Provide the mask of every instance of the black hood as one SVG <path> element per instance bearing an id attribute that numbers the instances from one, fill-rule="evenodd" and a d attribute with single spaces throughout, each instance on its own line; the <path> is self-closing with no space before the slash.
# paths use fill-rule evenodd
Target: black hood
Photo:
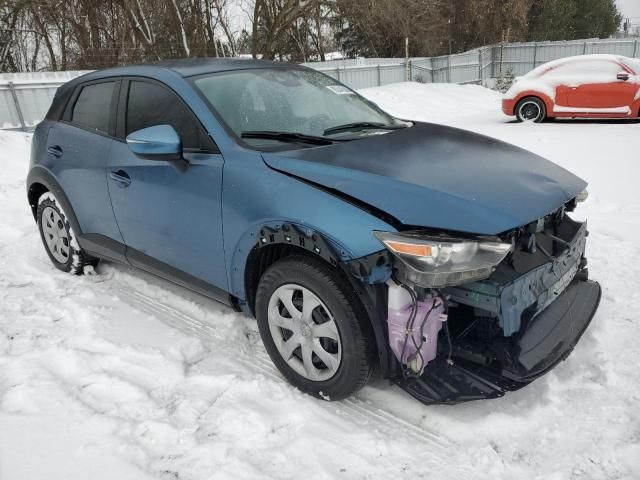
<path id="1" fill-rule="evenodd" d="M 263 155 L 264 161 L 272 168 L 340 192 L 385 212 L 407 226 L 417 226 L 480 234 L 494 235 L 527 224 L 556 210 L 586 188 L 586 183 L 575 175 L 535 154 L 495 139 L 463 130 L 435 124 L 415 123 L 412 127 L 348 142 L 338 142 L 327 146 Z"/>

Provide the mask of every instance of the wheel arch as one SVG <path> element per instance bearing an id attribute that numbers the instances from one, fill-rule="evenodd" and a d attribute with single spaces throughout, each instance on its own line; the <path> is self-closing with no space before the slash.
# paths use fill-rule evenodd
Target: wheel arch
<path id="1" fill-rule="evenodd" d="M 229 270 L 236 274 L 230 276 L 230 291 L 238 298 L 245 301 L 248 305 L 252 314 L 255 301 L 255 295 L 260 277 L 269 266 L 278 260 L 287 256 L 300 254 L 319 258 L 333 268 L 338 269 L 341 262 L 350 260 L 352 257 L 346 248 L 323 231 L 291 221 L 281 221 L 273 220 L 254 227 L 244 234 L 234 252 Z M 243 271 L 243 275 L 237 274 Z"/>
<path id="2" fill-rule="evenodd" d="M 514 115 L 516 114 L 519 106 L 522 101 L 528 98 L 534 98 L 542 101 L 545 106 L 547 118 L 555 116 L 553 112 L 553 108 L 555 104 L 554 100 L 547 95 L 541 92 L 537 91 L 525 91 L 518 95 L 514 101 Z"/>
<path id="3" fill-rule="evenodd" d="M 50 192 L 54 195 L 63 208 L 68 220 L 76 235 L 81 235 L 82 231 L 73 208 L 60 184 L 48 170 L 40 166 L 35 166 L 30 171 L 27 178 L 27 195 L 30 207 L 35 220 L 37 220 L 37 216 L 38 200 L 43 193 Z"/>
<path id="4" fill-rule="evenodd" d="M 384 327 L 387 307 L 387 293 L 383 275 L 378 275 L 375 282 L 370 283 L 362 281 L 362 274 L 363 265 L 371 266 L 391 272 L 390 260 L 386 255 L 386 251 L 375 252 L 369 256 L 359 259 L 351 259 L 341 247 L 320 232 L 295 224 L 284 223 L 264 225 L 258 232 L 254 246 L 248 253 L 244 268 L 244 296 L 246 313 L 255 314 L 255 300 L 260 279 L 270 266 L 285 258 L 293 256 L 306 256 L 318 259 L 330 267 L 338 275 L 343 277 L 351 287 L 356 297 L 367 316 L 367 326 L 373 336 L 379 365 L 384 376 L 391 369 L 387 334 Z"/>

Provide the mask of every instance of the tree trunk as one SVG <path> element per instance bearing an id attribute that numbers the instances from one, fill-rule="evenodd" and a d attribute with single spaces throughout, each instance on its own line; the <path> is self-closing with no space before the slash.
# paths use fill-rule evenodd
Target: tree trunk
<path id="1" fill-rule="evenodd" d="M 58 71 L 56 56 L 46 28 L 42 21 L 41 12 L 35 10 L 33 6 L 31 8 L 34 18 L 39 30 L 42 32 L 43 39 L 50 58 L 50 69 L 54 71 Z"/>
<path id="2" fill-rule="evenodd" d="M 185 28 L 182 16 L 181 14 L 176 0 L 171 0 L 173 6 L 175 11 L 178 22 L 178 26 L 179 26 L 184 50 L 187 57 L 191 56 L 190 55 L 190 48 L 188 42 Z"/>
<path id="3" fill-rule="evenodd" d="M 255 0 L 254 12 L 252 26 L 252 56 L 254 59 L 257 58 L 258 42 L 258 25 L 260 18 L 260 14 L 263 4 L 264 0 Z"/>
<path id="4" fill-rule="evenodd" d="M 236 56 L 236 49 L 234 40 L 233 35 L 229 27 L 227 20 L 220 3 L 220 0 L 213 0 L 216 9 L 218 13 L 218 19 L 221 26 L 228 40 L 230 49 L 231 56 Z"/>
<path id="5" fill-rule="evenodd" d="M 323 63 L 325 60 L 325 54 L 323 44 L 322 34 L 321 13 L 321 4 L 320 0 L 317 0 L 316 10 L 315 15 L 316 28 L 317 36 L 316 46 L 321 60 Z"/>

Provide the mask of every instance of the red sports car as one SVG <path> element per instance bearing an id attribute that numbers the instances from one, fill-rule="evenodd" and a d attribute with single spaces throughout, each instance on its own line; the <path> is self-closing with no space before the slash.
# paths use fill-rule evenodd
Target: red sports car
<path id="1" fill-rule="evenodd" d="M 518 121 L 528 121 L 541 122 L 548 118 L 640 118 L 640 60 L 616 55 L 585 55 L 556 60 L 538 67 L 522 77 L 518 78 L 512 87 L 505 94 L 502 105 L 503 111 L 507 116 L 516 116 Z"/>

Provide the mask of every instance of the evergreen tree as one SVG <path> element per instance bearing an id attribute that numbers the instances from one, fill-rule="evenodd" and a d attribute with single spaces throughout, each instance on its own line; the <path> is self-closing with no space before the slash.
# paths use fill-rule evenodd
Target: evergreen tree
<path id="1" fill-rule="evenodd" d="M 607 38 L 617 31 L 622 18 L 615 4 L 615 0 L 535 0 L 529 13 L 529 39 L 534 41 L 557 40 L 570 40 L 588 38 Z"/>
<path id="2" fill-rule="evenodd" d="M 245 29 L 243 29 L 238 36 L 236 42 L 236 46 L 238 53 L 244 55 L 251 54 L 252 43 L 251 34 Z"/>

